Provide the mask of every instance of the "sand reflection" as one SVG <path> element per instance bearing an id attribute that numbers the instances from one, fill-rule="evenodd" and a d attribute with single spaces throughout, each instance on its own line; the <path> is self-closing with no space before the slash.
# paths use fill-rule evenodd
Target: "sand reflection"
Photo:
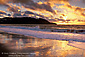
<path id="1" fill-rule="evenodd" d="M 21 52 L 25 53 L 28 52 L 31 57 L 34 56 L 32 57 L 36 56 L 35 57 L 39 56 L 42 57 L 40 56 L 45 57 L 67 57 L 65 56 L 70 57 L 81 57 L 85 56 L 85 51 L 84 51 L 81 49 L 77 48 L 67 45 L 69 42 L 68 41 L 56 40 L 42 39 L 35 38 L 31 37 L 28 36 L 28 37 L 22 35 L 8 34 L 4 33 L 6 34 L 0 34 L 0 43 L 5 45 L 8 49 L 10 51 L 11 50 L 13 52 Z"/>

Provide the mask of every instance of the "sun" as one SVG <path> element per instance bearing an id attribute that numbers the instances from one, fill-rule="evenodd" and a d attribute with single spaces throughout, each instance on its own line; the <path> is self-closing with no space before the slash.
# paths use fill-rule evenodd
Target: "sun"
<path id="1" fill-rule="evenodd" d="M 68 19 L 67 18 L 67 16 L 63 17 L 64 20 Z"/>

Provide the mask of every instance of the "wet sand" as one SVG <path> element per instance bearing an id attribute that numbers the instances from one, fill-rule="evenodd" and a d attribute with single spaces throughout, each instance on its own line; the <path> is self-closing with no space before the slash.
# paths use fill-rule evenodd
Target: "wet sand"
<path id="1" fill-rule="evenodd" d="M 8 54 L 9 50 L 2 44 L 0 44 L 0 57 L 7 57 L 9 56 L 5 54 L 4 56 L 3 53 L 3 52 L 7 52 Z"/>
<path id="2" fill-rule="evenodd" d="M 76 48 L 68 45 L 68 41 L 57 40 L 43 39 L 35 38 L 28 36 L 26 36 L 17 34 L 2 32 L 0 32 L 0 57 L 20 57 L 18 56 L 23 57 L 84 57 L 85 55 L 85 51 L 83 51 L 83 49 Z"/>

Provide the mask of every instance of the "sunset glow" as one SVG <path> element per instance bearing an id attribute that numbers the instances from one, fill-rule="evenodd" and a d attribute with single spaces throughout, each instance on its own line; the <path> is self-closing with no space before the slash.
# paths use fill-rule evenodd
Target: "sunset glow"
<path id="1" fill-rule="evenodd" d="M 30 13 L 31 15 L 31 17 L 40 18 L 42 18 L 54 23 L 56 23 L 62 25 L 85 25 L 85 0 L 74 0 L 76 1 L 72 0 L 35 0 L 37 1 L 33 0 L 14 0 L 16 1 L 11 0 L 7 0 L 3 1 L 5 0 L 0 0 L 0 18 L 4 17 L 9 14 L 10 14 L 12 17 L 14 13 L 20 14 L 23 15 L 21 14 L 25 15 L 24 14 L 29 17 Z M 28 13 L 24 13 L 27 11 L 30 11 Z"/>
<path id="2" fill-rule="evenodd" d="M 64 18 L 66 21 L 67 17 L 67 16 L 62 18 Z"/>

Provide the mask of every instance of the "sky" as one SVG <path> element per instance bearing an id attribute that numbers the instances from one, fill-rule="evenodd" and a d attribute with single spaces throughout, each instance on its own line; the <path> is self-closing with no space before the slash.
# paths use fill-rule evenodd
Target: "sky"
<path id="1" fill-rule="evenodd" d="M 0 18 L 5 17 L 11 17 L 9 16 L 14 17 L 20 17 L 24 16 L 28 17 L 41 18 L 48 20 L 50 22 L 57 23 L 55 24 L 62 25 L 85 25 L 85 0 L 0 0 Z"/>

